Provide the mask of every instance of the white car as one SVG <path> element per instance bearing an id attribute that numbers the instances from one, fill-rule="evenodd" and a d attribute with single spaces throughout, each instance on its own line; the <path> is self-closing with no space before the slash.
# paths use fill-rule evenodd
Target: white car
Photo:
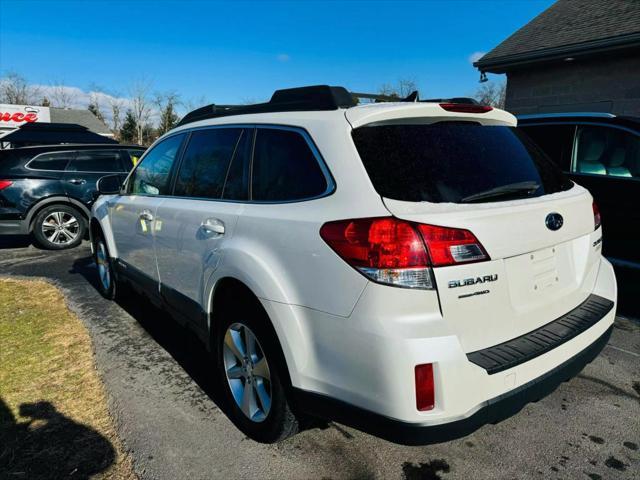
<path id="1" fill-rule="evenodd" d="M 226 394 L 228 417 L 251 438 L 265 442 L 277 442 L 296 432 L 306 417 L 332 419 L 402 444 L 424 444 L 459 437 L 511 415 L 579 372 L 605 346 L 614 321 L 617 286 L 611 264 L 601 256 L 602 236 L 599 213 L 588 191 L 570 181 L 517 128 L 512 114 L 473 103 L 421 102 L 372 103 L 354 107 L 353 96 L 341 87 L 318 86 L 277 91 L 268 103 L 246 106 L 209 106 L 195 111 L 148 149 L 121 189 L 107 178 L 100 182 L 101 197 L 94 204 L 90 227 L 103 294 L 112 299 L 126 282 L 197 333 L 212 351 L 211 371 Z"/>

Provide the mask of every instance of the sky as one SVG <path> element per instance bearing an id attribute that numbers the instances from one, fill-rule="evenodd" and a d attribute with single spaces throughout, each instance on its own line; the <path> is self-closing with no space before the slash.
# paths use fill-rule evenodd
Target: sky
<path id="1" fill-rule="evenodd" d="M 384 84 L 392 84 L 400 79 L 410 79 L 416 82 L 423 98 L 471 95 L 478 87 L 479 72 L 470 64 L 472 60 L 488 51 L 553 3 L 549 0 L 401 1 L 240 1 L 216 2 L 201 0 L 86 0 L 62 1 L 0 0 L 0 77 L 14 71 L 38 85 L 62 84 L 87 92 L 96 87 L 112 95 L 126 97 L 133 82 L 149 82 L 157 92 L 176 91 L 185 102 L 203 100 L 218 103 L 232 103 L 268 100 L 274 89 L 315 84 L 342 85 L 353 91 L 376 91 Z"/>

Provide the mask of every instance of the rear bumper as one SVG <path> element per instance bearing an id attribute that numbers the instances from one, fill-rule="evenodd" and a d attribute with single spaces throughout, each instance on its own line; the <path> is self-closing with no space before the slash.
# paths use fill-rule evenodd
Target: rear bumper
<path id="1" fill-rule="evenodd" d="M 387 417 L 320 394 L 309 392 L 294 388 L 294 397 L 297 407 L 307 413 L 325 418 L 333 419 L 347 425 L 397 443 L 408 445 L 421 445 L 447 441 L 466 436 L 484 425 L 497 423 L 517 413 L 528 403 L 536 401 L 551 393 L 562 383 L 576 375 L 602 351 L 610 336 L 613 328 L 611 325 L 605 332 L 586 348 L 565 362 L 537 378 L 502 395 L 488 400 L 476 411 L 466 418 L 438 425 L 411 423 Z"/>
<path id="2" fill-rule="evenodd" d="M 27 220 L 0 220 L 0 235 L 25 235 L 29 233 L 29 226 Z"/>

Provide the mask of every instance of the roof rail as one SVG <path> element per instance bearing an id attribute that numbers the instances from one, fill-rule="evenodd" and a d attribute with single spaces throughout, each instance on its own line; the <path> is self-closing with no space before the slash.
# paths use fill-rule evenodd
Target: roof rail
<path id="1" fill-rule="evenodd" d="M 211 104 L 192 111 L 185 115 L 177 126 L 181 126 L 196 121 L 226 116 L 259 113 L 305 111 L 328 111 L 340 108 L 347 108 L 357 105 L 359 99 L 368 99 L 377 102 L 439 102 L 473 104 L 479 103 L 471 98 L 461 97 L 446 99 L 419 100 L 418 90 L 413 92 L 405 98 L 399 98 L 395 96 L 367 93 L 350 92 L 343 87 L 337 86 L 317 85 L 313 86 L 276 90 L 268 102 L 248 105 L 221 105 Z"/>
<path id="2" fill-rule="evenodd" d="M 356 103 L 353 97 L 344 87 L 323 85 L 284 89 L 275 91 L 269 102 L 249 105 L 220 105 L 212 104 L 197 109 L 189 113 L 179 122 L 177 126 L 201 120 L 225 116 L 258 113 L 297 111 L 327 111 L 354 106 Z"/>

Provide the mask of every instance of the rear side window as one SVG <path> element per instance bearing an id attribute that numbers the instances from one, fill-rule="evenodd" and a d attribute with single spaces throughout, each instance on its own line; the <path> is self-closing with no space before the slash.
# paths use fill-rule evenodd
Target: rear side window
<path id="1" fill-rule="evenodd" d="M 169 192 L 169 186 L 172 168 L 184 139 L 184 134 L 179 134 L 168 138 L 157 144 L 145 157 L 131 175 L 128 184 L 128 191 L 133 194 L 154 195 L 167 195 Z"/>
<path id="2" fill-rule="evenodd" d="M 75 152 L 52 152 L 39 155 L 28 163 L 28 168 L 38 170 L 61 171 L 65 170 L 68 162 L 75 157 Z"/>
<path id="3" fill-rule="evenodd" d="M 316 157 L 305 139 L 299 132 L 288 130 L 259 128 L 256 135 L 252 171 L 252 199 L 259 201 L 290 201 L 316 197 L 324 193 L 327 188 L 327 182 Z"/>
<path id="4" fill-rule="evenodd" d="M 541 125 L 525 126 L 519 127 L 564 171 L 568 172 L 570 170 L 574 136 L 576 128 L 575 125 L 568 125 L 554 124 L 552 125 Z"/>
<path id="5" fill-rule="evenodd" d="M 384 197 L 407 201 L 416 201 L 465 203 L 498 201 L 538 196 L 568 189 L 573 185 L 552 161 L 522 132 L 514 128 L 503 126 L 485 126 L 469 122 L 443 122 L 429 125 L 392 125 L 363 127 L 353 130 L 352 135 L 357 149 L 370 178 L 378 193 Z"/>
<path id="6" fill-rule="evenodd" d="M 242 131 L 240 128 L 217 128 L 193 131 L 185 151 L 177 177 L 174 191 L 174 195 L 179 196 L 217 199 L 221 197 L 229 166 Z"/>
<path id="7" fill-rule="evenodd" d="M 118 172 L 123 171 L 119 151 L 111 150 L 89 150 L 85 151 L 78 151 L 75 157 L 69 163 L 66 170 L 73 172 Z"/>
<path id="8" fill-rule="evenodd" d="M 228 171 L 222 198 L 232 200 L 248 200 L 248 190 L 250 171 L 250 161 L 253 142 L 254 130 L 244 130 L 241 136 L 238 144 L 231 164 Z"/>
<path id="9" fill-rule="evenodd" d="M 577 132 L 574 159 L 572 167 L 572 172 L 624 178 L 640 178 L 640 137 L 629 132 L 615 128 L 602 126 L 580 125 Z"/>

